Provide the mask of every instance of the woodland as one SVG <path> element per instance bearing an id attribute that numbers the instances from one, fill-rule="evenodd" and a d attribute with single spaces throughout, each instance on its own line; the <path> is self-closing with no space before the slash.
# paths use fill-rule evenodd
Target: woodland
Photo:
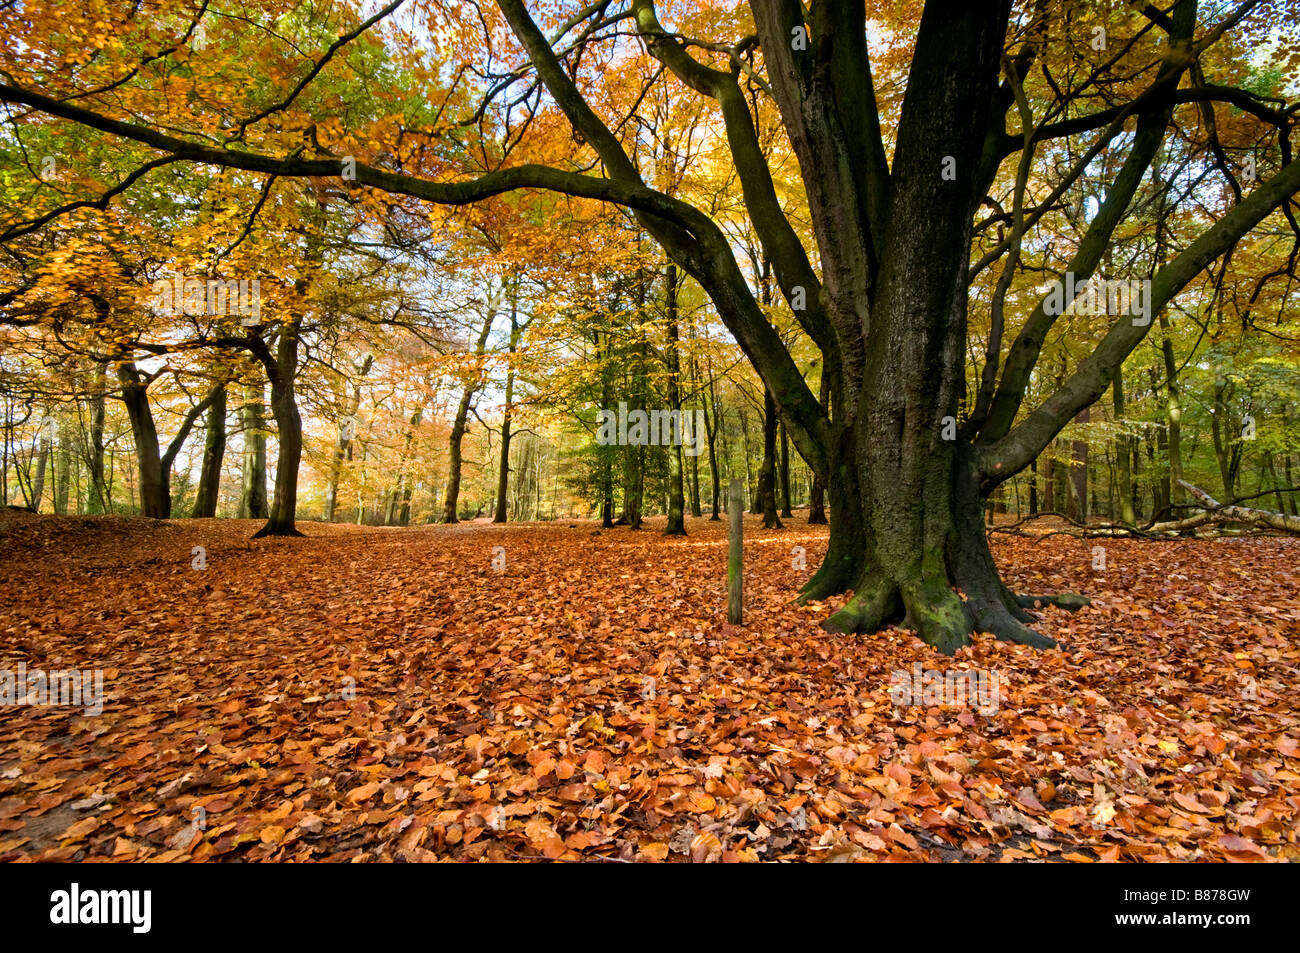
<path id="1" fill-rule="evenodd" d="M 0 860 L 661 861 L 1296 861 L 1300 801 L 1300 253 L 1300 0 L 989 0 L 546 0 L 0 0 Z M 57 671 L 95 680 L 94 705 L 47 699 Z"/>

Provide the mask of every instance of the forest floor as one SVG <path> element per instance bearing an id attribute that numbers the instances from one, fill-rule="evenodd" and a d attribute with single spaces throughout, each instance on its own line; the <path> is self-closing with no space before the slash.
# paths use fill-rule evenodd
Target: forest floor
<path id="1" fill-rule="evenodd" d="M 947 659 L 903 631 L 832 637 L 816 624 L 838 605 L 790 603 L 826 548 L 826 527 L 807 527 L 803 512 L 773 532 L 746 516 L 746 624 L 725 624 L 725 523 L 691 518 L 688 538 L 663 538 L 661 518 L 637 532 L 582 521 L 389 529 L 301 523 L 307 538 L 250 541 L 255 521 L 55 517 L 0 513 L 0 671 L 103 670 L 103 713 L 67 706 L 0 706 L 0 860 L 896 860 L 1300 860 L 1296 831 L 1300 805 L 1300 539 L 1105 540 L 1105 570 L 1095 569 L 1097 540 L 993 536 L 996 557 L 1017 592 L 1083 591 L 1094 603 L 1076 614 L 1048 608 L 1039 626 L 1066 650 L 1039 652 L 985 638 Z M 890 679 L 922 670 L 983 670 L 998 686 L 996 705 L 894 707 Z"/>

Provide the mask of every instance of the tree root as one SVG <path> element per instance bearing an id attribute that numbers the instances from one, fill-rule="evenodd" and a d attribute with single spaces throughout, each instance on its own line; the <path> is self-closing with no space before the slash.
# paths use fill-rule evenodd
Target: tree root
<path id="1" fill-rule="evenodd" d="M 851 599 L 839 610 L 821 623 L 823 630 L 838 634 L 874 632 L 894 622 L 913 630 L 920 639 L 944 654 L 951 655 L 963 646 L 971 644 L 973 632 L 988 633 L 999 639 L 1042 649 L 1057 647 L 1057 642 L 1025 625 L 1034 618 L 1021 605 L 1033 605 L 1035 600 L 1015 596 L 998 582 L 998 592 L 985 585 L 968 594 L 964 602 L 944 579 L 900 585 L 878 574 L 870 574 L 859 582 Z M 1067 595 L 1038 597 L 1052 604 L 1078 607 L 1088 603 L 1084 597 Z"/>
<path id="2" fill-rule="evenodd" d="M 831 597 L 842 593 L 853 587 L 854 582 L 848 561 L 837 562 L 828 555 L 819 568 L 801 588 L 799 597 L 795 600 L 797 604 L 803 605 L 811 601 L 823 601 Z"/>
<path id="3" fill-rule="evenodd" d="M 971 643 L 972 621 L 965 605 L 950 587 L 937 580 L 929 580 L 918 583 L 905 583 L 899 588 L 906 611 L 904 625 L 914 629 L 921 639 L 943 654 L 950 655 L 962 647 Z"/>
<path id="4" fill-rule="evenodd" d="M 864 580 L 846 605 L 821 623 L 821 627 L 828 632 L 843 634 L 858 632 L 873 632 L 883 627 L 898 616 L 901 607 L 898 588 L 890 581 L 878 577 L 870 580 Z"/>
<path id="5" fill-rule="evenodd" d="M 996 606 L 986 605 L 974 614 L 975 627 L 978 631 L 987 632 L 1004 641 L 1009 641 L 1041 649 L 1058 647 L 1056 641 L 1030 628 L 1013 616 L 1011 611 L 1000 605 Z"/>
<path id="6" fill-rule="evenodd" d="M 1017 594 L 1014 599 L 1021 608 L 1029 609 L 1053 606 L 1073 612 L 1091 604 L 1091 600 L 1087 597 L 1079 594 L 1067 593 L 1036 595 L 1027 595 Z"/>

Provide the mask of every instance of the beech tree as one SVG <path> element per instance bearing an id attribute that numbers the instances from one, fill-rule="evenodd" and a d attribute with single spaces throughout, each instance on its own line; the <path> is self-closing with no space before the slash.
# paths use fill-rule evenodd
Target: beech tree
<path id="1" fill-rule="evenodd" d="M 1043 648 L 1055 643 L 1029 627 L 1032 598 L 1010 592 L 994 566 L 982 521 L 985 499 L 1036 459 L 1073 419 L 1105 394 L 1122 364 L 1179 292 L 1278 208 L 1289 218 L 1300 175 L 1288 138 L 1295 106 L 1247 87 L 1206 80 L 1206 63 L 1216 51 L 1262 42 L 1257 0 L 1199 11 L 1197 2 L 1106 8 L 1104 19 L 1085 18 L 1071 3 L 924 3 L 905 64 L 878 84 L 864 1 L 750 0 L 748 12 L 682 7 L 677 29 L 662 24 L 652 0 L 608 1 L 533 17 L 522 0 L 496 0 L 519 49 L 501 48 L 493 11 L 475 9 L 459 25 L 489 35 L 480 102 L 429 90 L 481 128 L 489 115 L 505 129 L 503 149 L 477 151 L 471 163 L 444 138 L 421 154 L 400 135 L 402 159 L 375 149 L 358 158 L 358 135 L 284 117 L 341 50 L 403 5 L 397 0 L 326 45 L 289 90 L 272 90 L 270 101 L 222 105 L 248 114 L 189 125 L 142 82 L 155 74 L 133 49 L 118 81 L 102 84 L 54 73 L 21 50 L 7 51 L 0 100 L 143 146 L 139 178 L 151 163 L 198 162 L 277 177 L 344 177 L 349 187 L 461 206 L 519 189 L 547 190 L 620 205 L 706 293 L 769 392 L 790 440 L 827 491 L 831 524 L 828 555 L 802 595 L 817 600 L 852 589 L 852 599 L 824 623 L 831 632 L 870 631 L 899 620 L 941 651 L 952 652 L 978 631 Z M 653 74 L 712 101 L 743 195 L 743 209 L 787 307 L 819 351 L 829 400 L 820 400 L 777 331 L 715 210 L 647 183 L 637 163 L 636 113 L 645 96 L 607 88 L 604 82 L 620 44 L 640 44 L 663 67 Z M 1182 221 L 1177 241 L 1161 240 L 1148 250 L 1146 315 L 1110 314 L 1090 353 L 1030 407 L 1025 403 L 1046 339 L 1061 316 L 1049 291 L 1028 302 L 1021 266 L 1028 261 L 1080 286 L 1098 273 L 1121 225 L 1140 215 L 1140 190 L 1166 143 L 1198 136 L 1204 174 L 1159 188 L 1195 198 L 1205 176 L 1232 181 L 1235 193 L 1220 215 Z M 1223 106 L 1242 111 L 1255 121 L 1248 180 L 1210 122 L 1185 123 Z M 1047 257 L 1035 233 L 1075 200 L 1087 212 L 1082 237 L 1061 262 Z M 774 110 L 800 176 L 798 201 L 779 190 L 771 151 L 760 142 L 758 117 Z M 973 394 L 966 384 L 972 310 L 989 323 Z M 1084 197 L 1085 173 L 1102 159 L 1116 170 L 1102 193 Z M 535 137 L 549 145 L 514 150 L 540 112 L 548 117 Z M 566 152 L 553 142 L 557 114 L 571 128 Z M 230 134 L 216 144 L 208 130 L 219 123 Z M 997 197 L 1010 182 L 1009 210 Z"/>

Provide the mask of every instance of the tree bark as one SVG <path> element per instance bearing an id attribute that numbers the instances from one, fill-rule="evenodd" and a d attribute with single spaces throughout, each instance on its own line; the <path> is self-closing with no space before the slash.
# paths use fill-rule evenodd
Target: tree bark
<path id="1" fill-rule="evenodd" d="M 1131 440 L 1124 431 L 1125 402 L 1123 372 L 1121 367 L 1116 372 L 1113 383 L 1113 407 L 1116 427 L 1119 428 L 1115 443 L 1117 468 L 1119 521 L 1128 526 L 1134 526 L 1136 522 L 1133 499 L 1133 484 L 1131 468 Z"/>
<path id="2" fill-rule="evenodd" d="M 198 486 L 191 516 L 195 518 L 215 518 L 219 495 L 220 479 L 226 444 L 227 387 L 223 383 L 214 392 L 213 400 L 208 409 L 205 431 L 205 439 Z"/>
<path id="3" fill-rule="evenodd" d="M 825 484 L 821 475 L 814 468 L 810 490 L 809 518 L 808 523 L 814 525 L 823 525 L 828 523 L 825 507 Z M 830 415 L 830 376 L 823 367 L 819 389 L 819 405 Z"/>
<path id="4" fill-rule="evenodd" d="M 88 512 L 93 515 L 107 513 L 110 509 L 109 493 L 105 473 L 104 454 L 106 365 L 101 363 L 96 365 L 91 389 L 90 408 L 89 446 L 87 455 L 89 490 Z"/>
<path id="5" fill-rule="evenodd" d="M 710 521 L 720 521 L 720 510 L 721 488 L 719 464 L 716 444 L 718 435 L 719 421 L 717 410 L 715 384 L 710 360 L 707 365 L 708 383 L 706 390 L 707 396 L 704 407 L 705 413 L 704 417 L 706 433 L 711 486 Z"/>
<path id="6" fill-rule="evenodd" d="M 55 513 L 59 515 L 67 515 L 71 481 L 71 470 L 74 456 L 71 443 L 66 435 L 61 432 L 59 439 L 58 461 L 53 504 Z"/>
<path id="7" fill-rule="evenodd" d="M 361 401 L 361 385 L 359 381 L 354 381 L 343 419 L 338 422 L 335 446 L 332 453 L 326 494 L 324 520 L 333 523 L 338 503 L 338 490 L 345 461 L 352 458 L 352 447 L 356 438 L 357 416 Z M 359 362 L 353 362 L 357 377 L 364 377 L 373 364 L 373 354 L 367 354 Z"/>
<path id="8" fill-rule="evenodd" d="M 32 489 L 31 506 L 34 512 L 40 513 L 44 490 L 47 469 L 51 455 L 51 441 L 43 426 L 39 439 L 35 474 L 32 481 Z"/>
<path id="9" fill-rule="evenodd" d="M 1069 492 L 1067 499 L 1067 515 L 1080 522 L 1086 522 L 1089 514 L 1088 497 L 1088 486 L 1089 446 L 1086 440 L 1075 439 L 1071 444 L 1072 454 L 1067 485 Z M 1090 408 L 1083 408 L 1075 417 L 1075 424 L 1084 424 L 1090 421 Z"/>
<path id="10" fill-rule="evenodd" d="M 791 502 L 789 442 L 784 424 L 779 424 L 780 451 L 778 475 L 779 479 L 780 516 L 786 518 L 792 518 Z"/>
<path id="11" fill-rule="evenodd" d="M 241 500 L 239 510 L 239 519 L 265 519 L 268 515 L 266 484 L 266 435 L 263 417 L 262 386 L 249 385 L 245 388 L 244 401 L 240 409 L 241 428 L 243 437 Z"/>
<path id="12" fill-rule="evenodd" d="M 775 402 L 769 391 L 765 389 L 763 428 L 763 455 L 758 482 L 756 497 L 756 507 L 762 512 L 764 528 L 782 528 L 782 524 L 778 515 L 776 499 L 776 457 L 777 415 Z"/>
<path id="13" fill-rule="evenodd" d="M 666 358 L 668 405 L 674 420 L 681 420 L 682 407 L 680 381 L 678 290 L 679 275 L 676 265 L 671 264 L 666 268 L 665 283 L 666 327 Z M 667 449 L 669 490 L 665 535 L 687 536 L 684 518 L 685 503 L 683 453 L 682 445 L 685 427 L 679 423 L 676 438 Z"/>
<path id="14" fill-rule="evenodd" d="M 142 516 L 164 519 L 170 517 L 170 494 L 166 476 L 163 471 L 156 428 L 147 393 L 149 379 L 143 377 L 132 362 L 118 365 L 118 375 L 121 386 L 121 398 L 126 408 L 132 430 L 138 468 L 140 512 Z"/>
<path id="15" fill-rule="evenodd" d="M 518 319 L 518 278 L 516 278 L 511 300 L 510 331 L 507 376 L 505 392 L 505 406 L 503 410 L 497 489 L 493 523 L 506 523 L 508 518 L 507 499 L 509 484 L 509 458 L 511 441 L 515 376 L 515 358 L 519 345 L 521 329 Z M 604 510 L 604 520 L 611 522 L 612 500 Z"/>
<path id="16" fill-rule="evenodd" d="M 1167 316 L 1163 312 L 1159 318 L 1162 335 L 1161 351 L 1164 364 L 1166 392 L 1166 410 L 1168 423 L 1167 442 L 1169 473 L 1167 504 L 1178 505 L 1184 502 L 1182 483 L 1183 473 L 1181 438 L 1181 397 L 1178 379 L 1178 369 L 1170 336 Z"/>
<path id="17" fill-rule="evenodd" d="M 254 538 L 277 536 L 297 537 L 303 535 L 296 527 L 297 482 L 302 450 L 302 426 L 295 393 L 295 380 L 297 372 L 300 317 L 280 328 L 274 358 L 263 344 L 253 352 L 261 359 L 271 385 L 271 409 L 277 428 L 278 448 L 274 494 L 266 524 L 254 534 Z M 298 290 L 300 296 L 305 294 L 305 280 L 300 279 Z"/>
<path id="18" fill-rule="evenodd" d="M 468 416 L 474 396 L 482 385 L 482 360 L 495 315 L 496 306 L 494 301 L 488 304 L 486 317 L 476 343 L 474 354 L 475 359 L 474 376 L 464 387 L 448 440 L 448 477 L 443 512 L 443 522 L 450 524 L 458 523 L 458 504 L 462 472 L 462 442 L 466 430 Z"/>

